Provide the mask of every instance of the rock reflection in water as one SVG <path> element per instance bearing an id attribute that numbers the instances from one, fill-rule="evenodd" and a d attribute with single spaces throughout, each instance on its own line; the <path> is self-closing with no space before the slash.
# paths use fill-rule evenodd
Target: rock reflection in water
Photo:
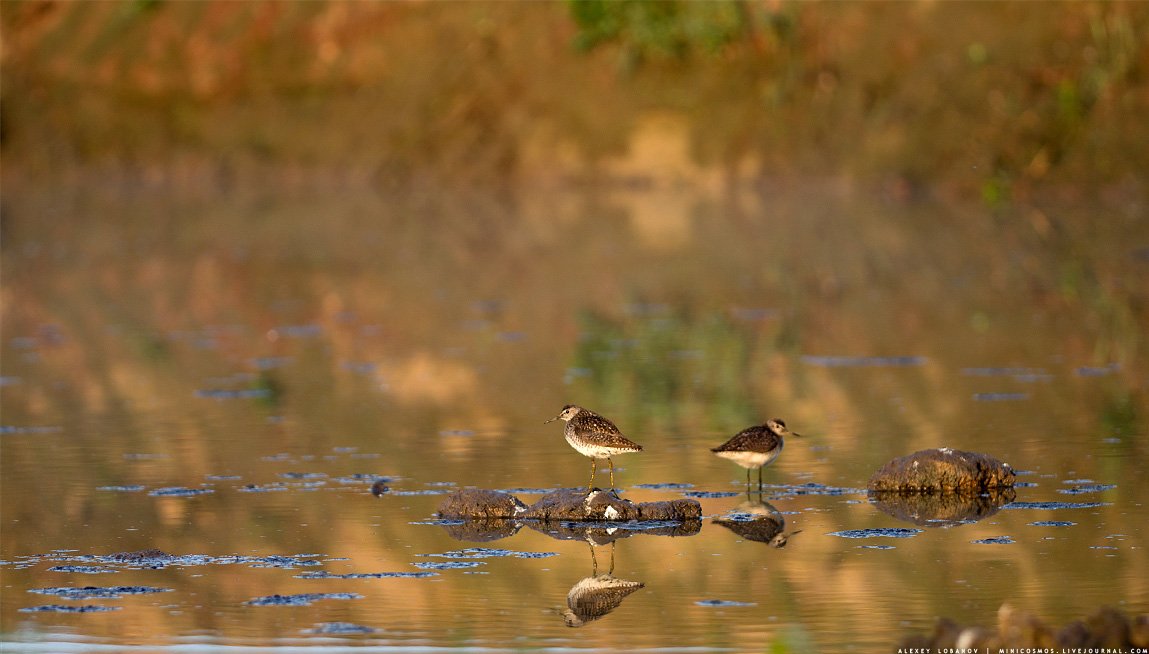
<path id="1" fill-rule="evenodd" d="M 522 523 L 516 520 L 500 518 L 483 518 L 447 523 L 442 525 L 449 535 L 456 540 L 474 542 L 489 542 L 513 536 L 521 529 Z"/>
<path id="2" fill-rule="evenodd" d="M 775 548 L 782 549 L 788 544 L 789 538 L 801 532 L 801 530 L 785 533 L 785 518 L 776 507 L 757 496 L 752 497 L 748 495 L 748 499 L 740 504 L 724 516 L 713 519 L 713 523 L 727 528 L 746 540 L 765 543 Z"/>
<path id="3" fill-rule="evenodd" d="M 627 596 L 644 587 L 644 583 L 620 579 L 613 576 L 615 552 L 615 542 L 610 540 L 610 564 L 606 574 L 598 574 L 598 564 L 590 534 L 586 536 L 590 547 L 592 563 L 592 575 L 576 582 L 569 590 L 567 596 L 567 609 L 561 612 L 567 627 L 581 627 L 608 614 L 617 608 Z"/>
<path id="4" fill-rule="evenodd" d="M 869 499 L 878 509 L 900 520 L 926 527 L 950 527 L 978 521 L 995 514 L 1002 507 L 1015 499 L 1017 493 L 1011 488 L 989 489 L 982 493 L 925 493 L 886 491 L 871 491 Z"/>

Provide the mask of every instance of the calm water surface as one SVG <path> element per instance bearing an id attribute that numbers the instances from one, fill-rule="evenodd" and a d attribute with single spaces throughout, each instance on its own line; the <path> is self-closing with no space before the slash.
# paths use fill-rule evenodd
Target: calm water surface
<path id="1" fill-rule="evenodd" d="M 0 630 L 4 651 L 69 651 L 186 646 L 700 650 L 889 651 L 905 634 L 929 630 L 938 616 L 988 626 L 1006 602 L 1061 625 L 1108 603 L 1135 614 L 1149 611 L 1146 406 L 1149 233 L 1144 207 L 1082 207 L 1002 212 L 931 204 L 899 205 L 834 188 L 718 193 L 652 189 L 514 197 L 356 193 L 274 198 L 171 198 L 143 192 L 6 196 L 3 249 Z M 698 497 L 705 520 L 673 537 L 657 530 L 623 529 L 590 546 L 582 535 L 526 524 L 484 534 L 434 519 L 444 494 L 463 487 L 512 489 L 529 504 L 545 490 L 584 484 L 590 467 L 546 420 L 571 401 L 609 415 L 645 452 L 617 457 L 619 487 L 636 502 Z M 963 522 L 910 521 L 872 502 L 862 490 L 873 471 L 890 458 L 938 445 L 987 452 L 1024 471 L 1014 503 Z M 744 427 L 776 415 L 801 434 L 768 470 L 762 496 L 745 494 L 743 470 L 707 451 Z M 594 614 L 571 617 L 567 593 L 612 579 L 633 583 Z M 773 517 L 787 544 L 778 549 L 737 528 L 755 515 Z M 178 558 L 127 562 L 107 555 L 155 549 Z M 274 596 L 312 595 L 306 605 L 264 605 Z M 389 490 L 377 498 L 368 489 L 381 477 Z"/>

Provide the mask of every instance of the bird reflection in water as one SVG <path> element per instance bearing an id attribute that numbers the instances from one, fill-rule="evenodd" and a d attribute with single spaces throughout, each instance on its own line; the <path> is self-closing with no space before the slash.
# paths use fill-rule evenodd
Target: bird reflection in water
<path id="1" fill-rule="evenodd" d="M 607 573 L 598 575 L 598 564 L 594 550 L 594 544 L 588 539 L 591 551 L 592 575 L 580 580 L 572 586 L 567 595 L 568 609 L 561 611 L 567 627 L 581 627 L 608 614 L 619 606 L 626 597 L 644 587 L 644 583 L 619 579 L 613 576 L 615 542 L 611 541 L 610 567 Z"/>
<path id="2" fill-rule="evenodd" d="M 791 537 L 801 532 L 801 529 L 785 533 L 785 519 L 781 512 L 771 504 L 761 499 L 760 495 L 751 496 L 748 492 L 746 500 L 722 517 L 713 519 L 714 523 L 727 528 L 746 540 L 765 543 L 777 549 L 785 548 Z"/>

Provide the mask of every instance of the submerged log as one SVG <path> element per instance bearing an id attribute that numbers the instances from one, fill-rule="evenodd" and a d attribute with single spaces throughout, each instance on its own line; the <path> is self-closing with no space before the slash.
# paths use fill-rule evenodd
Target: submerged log
<path id="1" fill-rule="evenodd" d="M 918 452 L 891 460 L 878 470 L 869 481 L 868 487 L 870 491 L 955 492 L 980 493 L 988 490 L 1013 487 L 1015 480 L 1015 472 L 1010 466 L 989 455 L 946 448 L 938 448 Z"/>
<path id="2" fill-rule="evenodd" d="M 597 489 L 589 493 L 580 489 L 562 489 L 548 493 L 528 507 L 512 495 L 498 491 L 471 489 L 464 489 L 447 496 L 438 510 L 439 517 L 454 519 L 509 518 L 549 521 L 553 520 L 621 522 L 630 521 L 674 521 L 697 520 L 701 518 L 701 506 L 696 500 L 686 499 L 645 503 L 635 503 Z"/>

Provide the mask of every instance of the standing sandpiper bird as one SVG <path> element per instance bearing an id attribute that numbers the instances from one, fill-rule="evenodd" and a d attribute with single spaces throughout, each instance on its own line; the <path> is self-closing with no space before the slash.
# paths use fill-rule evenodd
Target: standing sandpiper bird
<path id="1" fill-rule="evenodd" d="M 642 446 L 627 439 L 611 421 L 593 412 L 575 405 L 565 405 L 558 416 L 547 421 L 544 424 L 560 419 L 566 422 L 564 434 L 566 440 L 573 448 L 583 455 L 591 458 L 592 464 L 590 481 L 588 485 L 588 493 L 593 490 L 597 459 L 606 459 L 610 466 L 610 475 L 611 491 L 614 491 L 613 462 L 611 457 L 618 454 L 642 451 Z"/>
<path id="2" fill-rule="evenodd" d="M 765 424 L 744 429 L 720 446 L 711 449 L 717 456 L 731 460 L 747 469 L 747 486 L 750 486 L 750 469 L 758 467 L 758 487 L 762 490 L 762 468 L 778 457 L 784 447 L 784 436 L 801 436 L 789 430 L 781 419 L 769 419 Z"/>

